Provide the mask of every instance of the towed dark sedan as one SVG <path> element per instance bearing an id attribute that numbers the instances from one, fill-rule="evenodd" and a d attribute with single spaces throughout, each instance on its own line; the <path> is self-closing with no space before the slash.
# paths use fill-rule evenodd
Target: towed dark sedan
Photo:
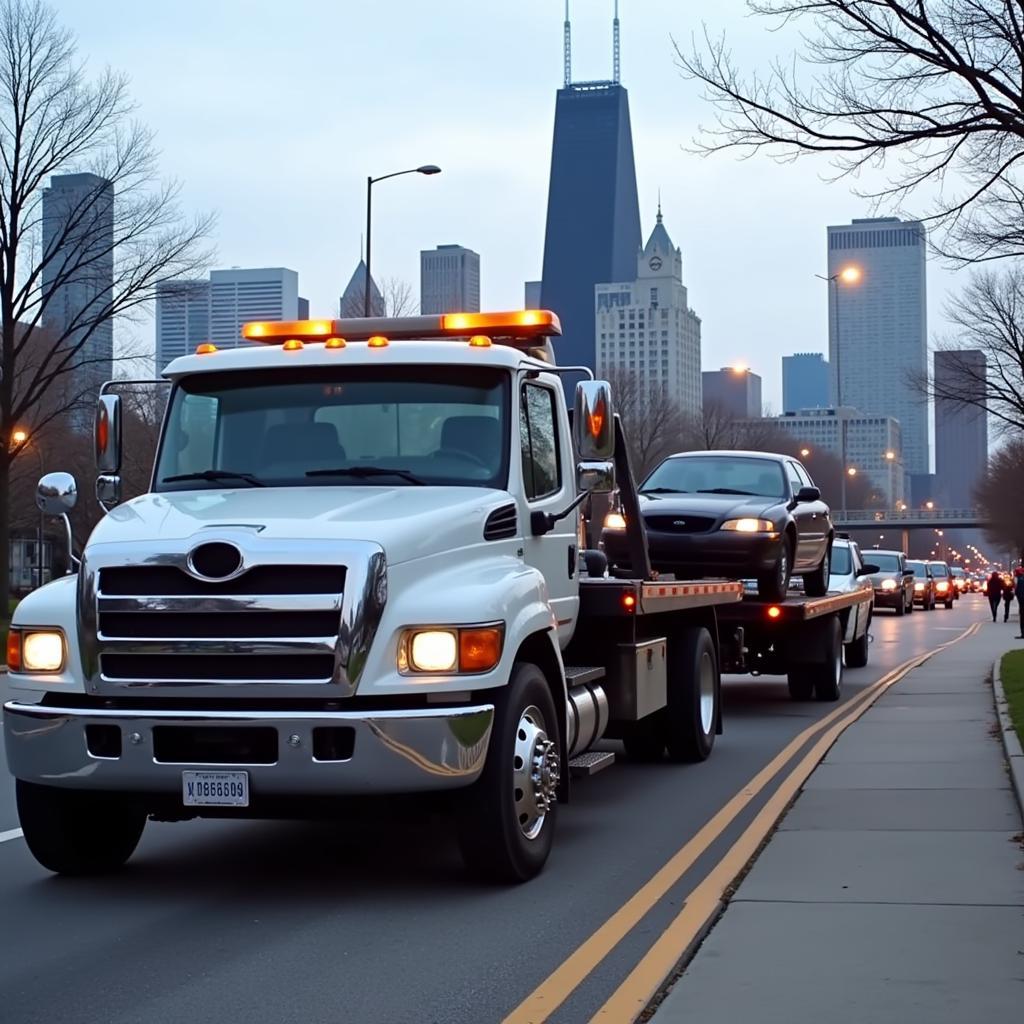
<path id="1" fill-rule="evenodd" d="M 774 601 L 783 599 L 792 574 L 802 576 L 806 594 L 817 597 L 827 592 L 833 531 L 830 512 L 803 466 L 788 456 L 753 452 L 711 451 L 672 455 L 659 465 L 639 488 L 640 511 L 646 527 L 652 567 L 662 574 L 671 574 L 680 579 L 716 576 L 757 578 L 759 596 Z M 606 519 L 601 541 L 613 572 L 630 572 L 625 523 L 620 513 L 612 512 Z"/>

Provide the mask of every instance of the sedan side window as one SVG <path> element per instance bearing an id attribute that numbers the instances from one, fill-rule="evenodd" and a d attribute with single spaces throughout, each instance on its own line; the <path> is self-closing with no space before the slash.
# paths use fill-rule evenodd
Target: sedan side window
<path id="1" fill-rule="evenodd" d="M 814 486 L 813 482 L 806 470 L 800 463 L 793 463 L 798 476 L 804 486 Z"/>
<path id="2" fill-rule="evenodd" d="M 794 497 L 798 493 L 803 484 L 800 478 L 796 465 L 791 461 L 786 461 L 786 471 Z"/>

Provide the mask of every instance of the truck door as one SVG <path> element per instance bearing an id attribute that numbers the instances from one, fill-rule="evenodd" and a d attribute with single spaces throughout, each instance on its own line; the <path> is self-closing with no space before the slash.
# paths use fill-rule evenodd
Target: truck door
<path id="1" fill-rule="evenodd" d="M 559 639 L 563 646 L 570 640 L 578 606 L 577 559 L 577 515 L 573 513 L 556 523 L 551 531 L 541 536 L 533 536 L 530 527 L 530 514 L 535 511 L 560 512 L 570 503 L 575 493 L 575 484 L 566 468 L 571 462 L 571 449 L 567 431 L 567 421 L 562 413 L 561 391 L 540 382 L 528 381 L 521 385 L 519 417 L 523 486 L 522 490 L 526 511 L 523 524 L 524 560 L 543 574 L 558 624 Z"/>

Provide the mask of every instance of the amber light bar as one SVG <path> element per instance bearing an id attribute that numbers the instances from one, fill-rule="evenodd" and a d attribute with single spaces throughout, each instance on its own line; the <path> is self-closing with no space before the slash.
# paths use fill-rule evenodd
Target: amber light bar
<path id="1" fill-rule="evenodd" d="M 243 324 L 241 335 L 245 340 L 279 345 L 292 338 L 301 341 L 327 341 L 334 338 L 343 338 L 349 341 L 365 341 L 378 336 L 393 340 L 422 340 L 479 336 L 525 342 L 551 335 L 561 335 L 560 323 L 556 314 L 547 310 L 521 310 L 489 313 L 452 313 L 436 316 L 352 318 L 327 320 L 275 321 L 257 321 Z"/>

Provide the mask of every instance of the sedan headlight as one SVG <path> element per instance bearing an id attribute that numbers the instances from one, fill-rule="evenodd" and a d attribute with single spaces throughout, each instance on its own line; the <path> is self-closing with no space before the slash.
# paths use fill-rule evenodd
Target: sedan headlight
<path id="1" fill-rule="evenodd" d="M 12 671 L 58 673 L 64 668 L 65 658 L 65 645 L 63 633 L 59 630 L 33 630 L 12 628 L 9 633 L 7 647 L 7 666 Z"/>
<path id="2" fill-rule="evenodd" d="M 936 584 L 936 589 L 940 592 L 945 592 L 948 588 L 948 583 L 944 581 L 941 581 Z"/>
<path id="3" fill-rule="evenodd" d="M 738 518 L 725 521 L 719 529 L 723 530 L 744 533 L 775 533 L 776 529 L 773 523 L 767 520 L 755 518 Z"/>
<path id="4" fill-rule="evenodd" d="M 914 588 L 915 592 L 922 592 L 925 588 L 925 584 L 922 582 L 918 582 L 914 584 Z"/>
<path id="5" fill-rule="evenodd" d="M 897 588 L 897 584 L 895 580 L 891 579 L 884 579 L 881 584 L 881 589 L 884 591 L 893 591 Z"/>
<path id="6" fill-rule="evenodd" d="M 440 628 L 408 629 L 401 636 L 398 653 L 398 669 L 403 674 L 481 673 L 492 670 L 500 660 L 503 645 L 504 625 L 499 623 L 476 626 Z"/>
<path id="7" fill-rule="evenodd" d="M 606 530 L 622 531 L 626 529 L 626 521 L 624 516 L 618 512 L 611 511 L 606 514 L 603 525 Z"/>

